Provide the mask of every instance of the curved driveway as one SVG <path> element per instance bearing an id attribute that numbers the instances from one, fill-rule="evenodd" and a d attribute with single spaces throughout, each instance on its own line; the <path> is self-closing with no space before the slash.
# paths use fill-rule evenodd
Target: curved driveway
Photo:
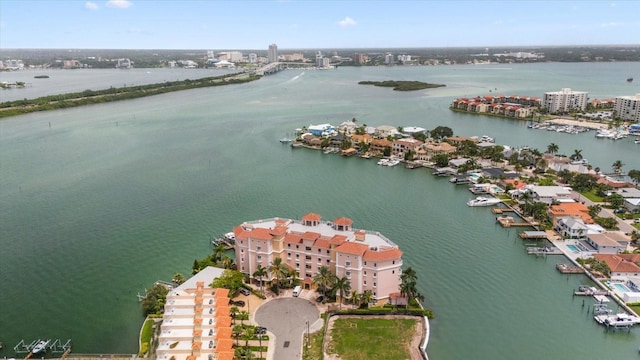
<path id="1" fill-rule="evenodd" d="M 275 336 L 275 350 L 273 354 L 273 359 L 284 360 L 296 360 L 302 358 L 302 342 L 303 334 L 306 332 L 307 320 L 311 326 L 319 317 L 319 311 L 315 305 L 306 299 L 289 297 L 274 299 L 265 303 L 258 308 L 255 315 L 255 320 L 259 325 L 267 328 L 269 332 Z"/>

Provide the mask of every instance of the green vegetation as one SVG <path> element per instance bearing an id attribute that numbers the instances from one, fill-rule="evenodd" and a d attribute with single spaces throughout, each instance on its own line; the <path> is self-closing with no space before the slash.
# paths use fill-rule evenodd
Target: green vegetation
<path id="1" fill-rule="evenodd" d="M 140 345 L 139 356 L 143 357 L 147 353 L 149 349 L 150 342 L 153 334 L 153 325 L 154 321 L 150 319 L 146 319 L 143 326 L 140 337 Z"/>
<path id="2" fill-rule="evenodd" d="M 151 289 L 147 291 L 144 299 L 142 300 L 141 305 L 145 315 L 155 314 L 159 315 L 163 313 L 166 300 L 166 297 L 168 293 L 168 289 L 166 286 L 156 283 Z"/>
<path id="3" fill-rule="evenodd" d="M 433 84 L 417 81 L 396 81 L 389 80 L 385 81 L 361 81 L 357 84 L 366 85 L 372 85 L 382 87 L 393 87 L 393 90 L 398 91 L 410 91 L 419 90 L 431 88 L 443 87 L 447 85 L 437 84 Z"/>
<path id="4" fill-rule="evenodd" d="M 339 354 L 341 359 L 347 360 L 356 359 L 366 359 L 370 360 L 381 359 L 411 359 L 410 351 L 407 345 L 414 334 L 414 330 L 417 320 L 413 319 L 336 319 L 333 325 L 331 339 L 326 352 Z M 398 346 L 402 343 L 406 346 Z"/>
<path id="5" fill-rule="evenodd" d="M 223 271 L 222 275 L 214 280 L 213 281 L 210 286 L 214 288 L 222 288 L 229 289 L 229 295 L 232 296 L 239 288 L 243 287 L 245 275 L 239 271 L 227 269 Z"/>
<path id="6" fill-rule="evenodd" d="M 310 334 L 308 341 L 309 341 L 307 345 L 303 348 L 303 359 L 322 359 L 323 355 L 322 354 L 322 345 L 324 337 L 324 331 L 321 330 Z"/>
<path id="7" fill-rule="evenodd" d="M 48 96 L 32 99 L 27 99 L 0 103 L 0 118 L 19 115 L 33 112 L 60 109 L 92 104 L 102 103 L 139 98 L 149 96 L 190 89 L 243 83 L 257 80 L 261 76 L 246 74 L 230 74 L 222 76 L 209 77 L 193 80 L 188 79 L 181 81 L 177 81 L 118 88 L 113 87 L 103 90 L 87 90 L 80 92 Z"/>

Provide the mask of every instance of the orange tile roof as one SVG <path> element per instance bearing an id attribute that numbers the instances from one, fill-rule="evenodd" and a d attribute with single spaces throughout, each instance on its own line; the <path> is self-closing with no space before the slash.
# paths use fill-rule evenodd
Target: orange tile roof
<path id="1" fill-rule="evenodd" d="M 202 334 L 202 330 L 200 329 L 194 329 L 193 331 L 193 335 L 194 337 L 199 336 L 203 335 Z"/>
<path id="2" fill-rule="evenodd" d="M 349 226 L 350 226 L 353 224 L 353 220 L 349 218 L 343 217 L 341 217 L 336 219 L 332 222 L 336 225 Z"/>
<path id="3" fill-rule="evenodd" d="M 527 184 L 527 183 L 519 179 L 504 179 L 503 182 L 504 184 L 508 184 L 512 185 L 514 189 L 520 189 L 526 186 Z"/>
<path id="4" fill-rule="evenodd" d="M 230 327 L 231 325 L 231 317 L 229 316 L 221 316 L 216 319 L 216 323 L 215 327 L 218 328 Z"/>
<path id="5" fill-rule="evenodd" d="M 344 242 L 344 243 L 336 248 L 335 251 L 338 252 L 356 255 L 362 256 L 368 249 L 368 246 L 364 244 L 351 242 Z"/>
<path id="6" fill-rule="evenodd" d="M 585 224 L 593 224 L 594 222 L 590 215 L 588 214 L 589 210 L 588 207 L 580 203 L 575 202 L 573 203 L 561 203 L 556 205 L 552 205 L 549 210 L 553 217 L 564 216 L 579 216 Z"/>
<path id="7" fill-rule="evenodd" d="M 275 222 L 276 226 L 286 226 L 290 221 L 291 220 L 283 219 L 275 219 Z"/>
<path id="8" fill-rule="evenodd" d="M 202 342 L 199 342 L 197 341 L 192 343 L 192 349 L 200 349 L 202 345 Z"/>
<path id="9" fill-rule="evenodd" d="M 302 237 L 299 235 L 291 233 L 289 233 L 285 235 L 284 240 L 285 243 L 291 243 L 298 244 L 302 242 Z"/>
<path id="10" fill-rule="evenodd" d="M 226 352 L 221 352 L 217 353 L 217 357 L 214 359 L 219 360 L 234 360 L 235 354 L 233 351 L 224 351 Z"/>
<path id="11" fill-rule="evenodd" d="M 392 146 L 392 142 L 386 139 L 373 139 L 371 142 L 371 144 L 375 146 L 386 147 L 390 147 Z"/>
<path id="12" fill-rule="evenodd" d="M 224 352 L 229 351 L 232 349 L 233 345 L 233 340 L 230 338 L 226 339 L 219 339 L 216 345 L 216 352 Z"/>
<path id="13" fill-rule="evenodd" d="M 621 273 L 631 273 L 640 274 L 640 266 L 630 261 L 626 260 L 619 255 L 611 254 L 593 254 L 594 258 L 598 260 L 606 262 L 612 272 Z"/>
<path id="14" fill-rule="evenodd" d="M 285 226 L 277 226 L 269 232 L 273 236 L 279 236 L 285 234 L 287 231 L 287 227 Z"/>
<path id="15" fill-rule="evenodd" d="M 324 248 L 330 248 L 330 242 L 328 239 L 322 238 L 320 238 L 315 241 L 313 246 L 315 247 Z"/>
<path id="16" fill-rule="evenodd" d="M 314 213 L 306 213 L 302 218 L 303 221 L 320 221 L 321 219 L 321 215 Z"/>
<path id="17" fill-rule="evenodd" d="M 375 261 L 384 261 L 396 259 L 400 259 L 402 256 L 402 251 L 397 248 L 392 248 L 392 249 L 377 251 L 368 250 L 363 254 L 363 259 Z"/>
<path id="18" fill-rule="evenodd" d="M 627 261 L 630 261 L 637 264 L 640 264 L 640 254 L 618 254 L 618 256 L 619 256 Z"/>
<path id="19" fill-rule="evenodd" d="M 222 298 L 228 298 L 229 293 L 229 289 L 221 288 L 216 288 L 214 297 L 217 299 Z"/>
<path id="20" fill-rule="evenodd" d="M 272 238 L 271 231 L 270 229 L 262 228 L 255 228 L 254 230 L 250 232 L 249 236 L 253 239 L 262 240 L 271 240 Z"/>
<path id="21" fill-rule="evenodd" d="M 318 239 L 321 235 L 320 233 L 312 232 L 304 232 L 306 233 L 302 234 L 302 239 L 305 240 L 314 240 Z"/>
<path id="22" fill-rule="evenodd" d="M 230 308 L 226 303 L 224 304 L 223 304 L 216 306 L 216 316 L 230 316 Z"/>
<path id="23" fill-rule="evenodd" d="M 371 141 L 372 137 L 368 134 L 360 135 L 356 134 L 352 134 L 351 137 L 352 141 L 358 142 L 362 142 L 367 143 Z"/>
<path id="24" fill-rule="evenodd" d="M 223 327 L 225 328 L 218 328 L 216 334 L 215 339 L 230 339 L 232 335 L 233 331 L 232 328 L 228 327 Z"/>
<path id="25" fill-rule="evenodd" d="M 330 244 L 333 245 L 340 245 L 344 243 L 346 241 L 347 237 L 343 235 L 334 235 L 330 240 Z"/>

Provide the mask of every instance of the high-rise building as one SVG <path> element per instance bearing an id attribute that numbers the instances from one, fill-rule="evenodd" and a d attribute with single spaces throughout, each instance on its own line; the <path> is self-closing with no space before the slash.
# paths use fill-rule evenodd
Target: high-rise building
<path id="1" fill-rule="evenodd" d="M 268 62 L 270 63 L 279 61 L 278 60 L 278 54 L 277 45 L 275 44 L 270 44 L 268 50 Z"/>
<path id="2" fill-rule="evenodd" d="M 640 93 L 633 96 L 621 96 L 615 98 L 614 109 L 616 115 L 619 119 L 635 121 L 640 123 Z"/>
<path id="3" fill-rule="evenodd" d="M 394 55 L 392 54 L 386 54 L 384 58 L 385 65 L 386 64 L 393 64 L 394 62 Z"/>
<path id="4" fill-rule="evenodd" d="M 545 92 L 544 95 L 542 105 L 550 113 L 568 112 L 574 110 L 583 110 L 586 108 L 588 96 L 588 92 L 577 91 L 573 91 L 569 88 L 564 88 L 560 91 L 550 92 Z"/>
<path id="5" fill-rule="evenodd" d="M 248 59 L 249 63 L 253 64 L 257 63 L 257 54 L 253 53 L 251 53 L 248 55 Z"/>

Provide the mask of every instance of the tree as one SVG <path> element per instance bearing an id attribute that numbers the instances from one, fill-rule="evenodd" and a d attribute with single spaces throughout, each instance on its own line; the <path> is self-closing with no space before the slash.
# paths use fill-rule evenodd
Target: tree
<path id="1" fill-rule="evenodd" d="M 267 269 L 263 267 L 260 265 L 258 265 L 257 269 L 256 269 L 252 275 L 253 275 L 253 277 L 258 279 L 260 283 L 260 290 L 262 294 L 263 292 L 263 282 L 262 278 L 268 274 Z"/>
<path id="2" fill-rule="evenodd" d="M 446 154 L 438 154 L 434 156 L 433 156 L 431 160 L 439 167 L 445 167 L 448 165 L 449 161 L 449 156 Z"/>
<path id="3" fill-rule="evenodd" d="M 225 245 L 221 243 L 213 248 L 213 259 L 215 263 L 219 262 L 222 258 L 226 251 L 226 249 Z"/>
<path id="4" fill-rule="evenodd" d="M 230 314 L 233 321 L 234 326 L 236 322 L 236 318 L 239 312 L 239 310 L 237 306 L 232 306 L 230 309 Z"/>
<path id="5" fill-rule="evenodd" d="M 357 307 L 359 307 L 360 303 L 360 296 L 357 290 L 352 290 L 349 298 L 352 304 L 356 306 Z"/>
<path id="6" fill-rule="evenodd" d="M 339 305 L 341 310 L 342 301 L 345 294 L 348 294 L 351 288 L 350 282 L 348 278 L 345 276 L 346 277 L 336 278 L 334 284 L 334 286 L 333 284 L 334 289 L 338 290 L 340 294 L 340 301 Z"/>
<path id="7" fill-rule="evenodd" d="M 146 292 L 145 296 L 141 303 L 145 315 L 154 314 L 159 315 L 163 313 L 167 295 L 168 291 L 167 287 L 161 284 L 155 284 L 152 288 Z"/>
<path id="8" fill-rule="evenodd" d="M 335 276 L 330 272 L 329 268 L 325 266 L 321 266 L 318 270 L 313 279 L 313 282 L 318 288 L 322 290 L 323 295 L 326 297 L 326 293 L 329 288 L 333 286 Z"/>
<path id="9" fill-rule="evenodd" d="M 434 129 L 430 131 L 431 137 L 435 139 L 440 139 L 447 138 L 453 136 L 453 131 L 451 128 L 444 126 L 439 126 Z"/>
<path id="10" fill-rule="evenodd" d="M 232 329 L 232 336 L 236 341 L 236 348 L 238 345 L 238 341 L 239 339 L 242 335 L 243 331 L 243 327 L 240 325 L 234 325 Z"/>
<path id="11" fill-rule="evenodd" d="M 547 146 L 547 151 L 548 153 L 553 155 L 557 153 L 559 149 L 559 147 L 557 144 L 553 143 L 552 143 Z"/>
<path id="12" fill-rule="evenodd" d="M 612 167 L 614 171 L 614 173 L 620 175 L 622 172 L 622 168 L 624 165 L 620 160 L 616 160 L 612 165 Z"/>
<path id="13" fill-rule="evenodd" d="M 362 293 L 360 298 L 361 304 L 366 304 L 368 309 L 369 305 L 369 304 L 373 302 L 373 294 L 372 290 L 368 289 Z"/>
<path id="14" fill-rule="evenodd" d="M 589 215 L 593 218 L 597 217 L 600 212 L 602 209 L 601 205 L 595 204 L 594 205 L 588 206 L 588 211 Z"/>
<path id="15" fill-rule="evenodd" d="M 243 285 L 244 279 L 244 274 L 238 271 L 234 270 L 227 269 L 223 271 L 221 276 L 213 280 L 210 287 L 217 288 L 222 288 L 229 289 L 229 293 L 233 294 Z"/>
<path id="16" fill-rule="evenodd" d="M 582 153 L 581 155 L 582 150 L 575 149 L 574 152 L 575 153 L 570 156 L 571 161 L 572 160 L 579 160 L 583 159 Z"/>
<path id="17" fill-rule="evenodd" d="M 618 209 L 622 207 L 624 203 L 624 198 L 621 194 L 617 193 L 612 193 L 611 195 L 606 198 L 609 203 L 614 209 Z"/>
<path id="18" fill-rule="evenodd" d="M 636 185 L 640 184 L 640 170 L 633 169 L 628 172 L 628 175 Z"/>
<path id="19" fill-rule="evenodd" d="M 288 270 L 288 268 L 286 264 L 282 262 L 282 258 L 276 257 L 273 261 L 271 266 L 269 268 L 269 272 L 276 280 L 277 286 L 280 287 L 281 285 L 282 280 L 286 277 Z"/>
<path id="20" fill-rule="evenodd" d="M 178 285 L 179 285 L 183 284 L 185 280 L 184 276 L 180 273 L 175 273 L 173 277 L 172 278 L 172 282 Z"/>

